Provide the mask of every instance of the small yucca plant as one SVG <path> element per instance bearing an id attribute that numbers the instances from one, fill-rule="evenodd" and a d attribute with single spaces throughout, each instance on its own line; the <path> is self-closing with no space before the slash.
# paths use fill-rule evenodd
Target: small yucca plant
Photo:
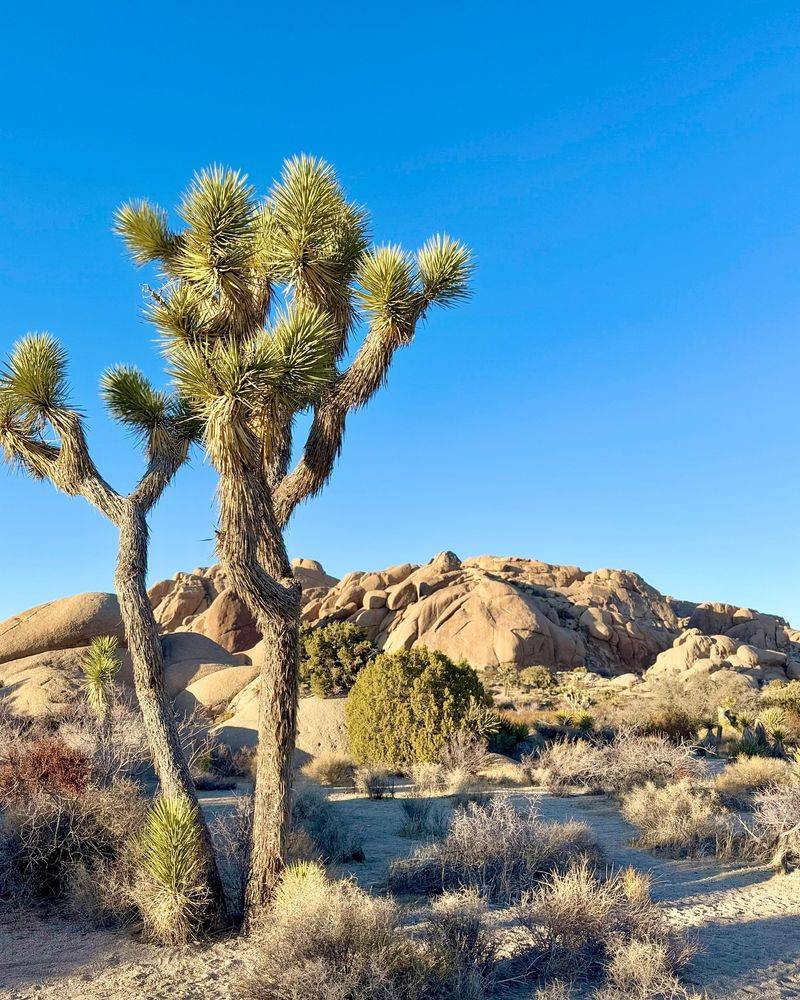
<path id="1" fill-rule="evenodd" d="M 207 918 L 209 899 L 203 881 L 201 843 L 199 834 L 197 808 L 182 797 L 162 797 L 156 801 L 138 838 L 137 845 L 141 873 L 134 888 L 134 895 L 147 935 L 166 944 L 183 943 L 195 937 Z"/>
<path id="2" fill-rule="evenodd" d="M 92 640 L 83 663 L 84 684 L 90 706 L 100 720 L 105 719 L 111 700 L 112 686 L 121 663 L 118 638 L 110 636 L 99 636 Z"/>

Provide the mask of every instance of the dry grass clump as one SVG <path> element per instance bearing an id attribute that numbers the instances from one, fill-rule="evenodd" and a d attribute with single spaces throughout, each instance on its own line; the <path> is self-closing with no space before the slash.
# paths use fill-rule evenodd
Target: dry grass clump
<path id="1" fill-rule="evenodd" d="M 566 794 L 569 790 L 582 789 L 605 792 L 620 797 L 634 787 L 650 782 L 657 784 L 667 784 L 686 778 L 698 779 L 707 775 L 707 765 L 695 755 L 688 744 L 676 744 L 664 736 L 641 734 L 629 729 L 620 731 L 611 743 L 599 745 L 587 740 L 560 740 L 543 750 L 538 757 L 523 759 L 523 763 L 553 794 Z"/>
<path id="2" fill-rule="evenodd" d="M 162 797 L 154 803 L 135 845 L 137 876 L 131 888 L 131 895 L 139 910 L 146 936 L 166 944 L 179 944 L 194 939 L 207 921 L 210 901 L 202 877 L 202 851 L 197 819 L 197 810 L 187 799 Z"/>
<path id="3" fill-rule="evenodd" d="M 602 784 L 603 789 L 613 795 L 620 796 L 639 785 L 650 782 L 660 786 L 688 779 L 697 780 L 705 777 L 708 772 L 707 764 L 693 753 L 691 746 L 682 743 L 677 745 L 664 736 L 638 734 L 630 730 L 620 732 L 607 749 L 606 771 Z"/>
<path id="4" fill-rule="evenodd" d="M 2 846 L 0 853 L 0 895 L 20 901 L 29 898 L 53 899 L 71 895 L 75 881 L 88 872 L 97 880 L 100 869 L 105 870 L 118 860 L 143 818 L 145 807 L 137 787 L 130 782 L 118 782 L 104 789 L 89 785 L 79 793 L 36 790 L 25 796 L 17 794 L 12 800 L 6 799 L 0 827 Z"/>
<path id="5" fill-rule="evenodd" d="M 774 785 L 780 785 L 792 782 L 793 768 L 788 762 L 776 758 L 758 757 L 742 757 L 731 763 L 714 779 L 714 787 L 725 805 L 737 809 L 752 809 L 754 795 Z"/>
<path id="6" fill-rule="evenodd" d="M 356 769 L 354 779 L 355 787 L 358 792 L 365 795 L 372 800 L 379 800 L 394 797 L 395 789 L 395 778 L 386 768 L 374 765 L 363 765 Z"/>
<path id="7" fill-rule="evenodd" d="M 322 792 L 312 786 L 302 785 L 295 788 L 292 804 L 292 827 L 294 831 L 304 830 L 315 846 L 319 858 L 328 863 L 340 863 L 351 860 L 364 861 L 363 837 L 339 816 Z"/>
<path id="8" fill-rule="evenodd" d="M 667 786 L 659 786 L 651 782 L 635 788 L 624 797 L 621 808 L 623 817 L 641 831 L 635 841 L 638 846 L 663 851 L 674 857 L 700 856 L 731 853 L 736 835 L 735 817 L 722 804 L 712 787 L 695 784 L 688 778 Z"/>
<path id="9" fill-rule="evenodd" d="M 560 824 L 542 822 L 534 809 L 518 812 L 507 796 L 499 796 L 484 804 L 473 804 L 455 811 L 447 834 L 441 842 L 422 847 L 409 857 L 395 860 L 390 867 L 389 884 L 393 890 L 406 893 L 429 894 L 467 887 L 478 889 L 485 898 L 498 902 L 510 902 L 535 885 L 547 873 L 563 870 L 579 855 L 595 853 L 594 844 L 585 824 L 574 822 Z"/>
<path id="10" fill-rule="evenodd" d="M 791 781 L 772 786 L 758 793 L 755 798 L 753 814 L 753 829 L 757 837 L 756 845 L 758 854 L 769 859 L 774 866 L 785 872 L 800 866 L 800 776 L 795 775 Z"/>
<path id="11" fill-rule="evenodd" d="M 370 896 L 350 881 L 330 881 L 318 864 L 298 864 L 287 869 L 277 891 L 273 907 L 258 938 L 259 956 L 240 984 L 242 995 L 251 1000 L 394 1000 L 483 1000 L 487 995 L 493 964 L 493 948 L 483 929 L 481 908 L 478 900 L 444 901 L 433 915 L 428 929 L 414 938 L 401 927 L 398 908 L 392 900 Z"/>
<path id="12" fill-rule="evenodd" d="M 672 932 L 658 907 L 652 902 L 648 877 L 630 868 L 602 878 L 586 858 L 580 858 L 563 871 L 549 874 L 538 887 L 523 896 L 514 914 L 523 935 L 513 962 L 525 975 L 547 980 L 593 983 L 603 982 L 629 997 L 653 997 L 663 995 L 660 990 L 677 987 L 676 972 L 690 957 L 691 951 L 684 940 Z"/>
<path id="13" fill-rule="evenodd" d="M 355 783 L 355 764 L 350 756 L 331 752 L 325 752 L 319 754 L 300 768 L 302 773 L 308 779 L 327 786 L 352 788 Z"/>
<path id="14" fill-rule="evenodd" d="M 533 778 L 555 795 L 564 795 L 571 789 L 585 788 L 591 791 L 599 791 L 602 787 L 601 777 L 604 772 L 605 753 L 604 749 L 587 740 L 560 739 L 546 748 L 536 757 L 525 757 L 522 764 L 530 770 Z"/>
<path id="15" fill-rule="evenodd" d="M 417 792 L 421 795 L 436 795 L 443 792 L 447 784 L 447 777 L 441 763 L 414 763 L 410 769 L 410 775 Z"/>
<path id="16" fill-rule="evenodd" d="M 398 835 L 412 838 L 433 838 L 445 835 L 447 824 L 442 809 L 429 798 L 405 798 L 400 800 L 400 805 L 404 815 L 404 820 L 398 831 Z"/>

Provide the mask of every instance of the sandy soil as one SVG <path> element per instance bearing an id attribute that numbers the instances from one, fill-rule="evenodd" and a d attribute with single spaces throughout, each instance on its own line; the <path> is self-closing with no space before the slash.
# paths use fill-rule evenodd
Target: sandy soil
<path id="1" fill-rule="evenodd" d="M 562 820 L 571 817 L 588 821 L 611 865 L 631 864 L 652 874 L 655 894 L 679 924 L 696 934 L 702 950 L 688 971 L 691 981 L 717 999 L 793 1000 L 800 997 L 800 875 L 778 876 L 765 870 L 724 865 L 714 861 L 669 861 L 627 846 L 631 831 L 610 802 L 590 797 L 559 799 L 535 792 L 515 795 L 521 801 L 534 796 L 545 819 Z M 147 945 L 117 930 L 83 930 L 74 922 L 9 911 L 0 915 L 0 997 L 21 1000 L 37 997 L 49 1000 L 191 998 L 234 998 L 230 977 L 246 963 L 251 946 L 242 940 L 222 939 L 201 947 L 163 948 Z M 371 802 L 361 799 L 334 796 L 334 807 L 363 832 L 367 861 L 344 869 L 366 887 L 380 887 L 391 859 L 412 850 L 415 842 L 396 835 L 403 819 L 398 801 Z M 211 811 L 230 807 L 230 796 L 206 795 L 204 806 Z"/>

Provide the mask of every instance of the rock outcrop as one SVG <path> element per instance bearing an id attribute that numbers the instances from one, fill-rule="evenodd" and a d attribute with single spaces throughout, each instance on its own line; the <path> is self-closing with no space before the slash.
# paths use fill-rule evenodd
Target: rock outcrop
<path id="1" fill-rule="evenodd" d="M 685 680 L 731 669 L 760 684 L 775 678 L 800 677 L 800 634 L 780 617 L 723 604 L 696 604 L 664 596 L 631 571 L 603 569 L 592 572 L 525 559 L 484 556 L 463 560 L 446 550 L 424 565 L 405 563 L 379 570 L 351 572 L 338 581 L 313 560 L 294 560 L 292 569 L 303 585 L 303 619 L 312 626 L 339 620 L 359 624 L 377 645 L 387 651 L 426 646 L 466 660 L 478 669 L 541 664 L 555 671 L 585 665 L 594 676 L 609 678 L 615 686 L 628 687 L 647 672 L 649 678 L 674 675 Z M 257 669 L 261 659 L 260 635 L 245 606 L 228 587 L 220 566 L 180 573 L 151 587 L 150 598 L 162 633 L 167 688 L 181 710 L 204 709 L 213 716 L 225 713 L 225 732 L 240 746 L 252 741 L 255 728 Z M 36 607 L 0 624 L 0 694 L 16 711 L 41 715 L 73 699 L 80 689 L 81 659 L 92 636 L 110 633 L 124 639 L 116 598 L 107 594 L 84 594 Z M 321 745 L 332 748 L 341 744 L 341 720 L 326 720 Z M 320 733 L 319 707 L 306 733 Z M 127 660 L 120 676 L 125 684 L 133 681 Z"/>

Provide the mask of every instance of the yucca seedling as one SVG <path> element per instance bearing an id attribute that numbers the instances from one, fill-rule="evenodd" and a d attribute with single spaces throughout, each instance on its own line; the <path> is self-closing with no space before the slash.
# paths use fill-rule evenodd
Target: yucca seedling
<path id="1" fill-rule="evenodd" d="M 777 741 L 782 741 L 785 737 L 788 724 L 788 719 L 786 714 L 782 708 L 776 706 L 772 706 L 764 709 L 759 713 L 758 720 L 770 736 Z"/>
<path id="2" fill-rule="evenodd" d="M 140 876 L 134 889 L 134 896 L 148 935 L 166 944 L 182 943 L 195 937 L 207 914 L 209 899 L 203 880 L 201 842 L 199 833 L 197 808 L 183 797 L 161 797 L 152 807 L 137 842 L 140 865 Z"/>
<path id="3" fill-rule="evenodd" d="M 501 726 L 502 719 L 495 708 L 478 702 L 474 697 L 471 697 L 463 722 L 465 730 L 481 738 L 486 739 L 498 733 Z"/>
<path id="4" fill-rule="evenodd" d="M 110 636 L 99 636 L 92 640 L 83 663 L 84 684 L 90 706 L 101 721 L 106 718 L 111 699 L 112 686 L 121 663 L 118 638 Z"/>

